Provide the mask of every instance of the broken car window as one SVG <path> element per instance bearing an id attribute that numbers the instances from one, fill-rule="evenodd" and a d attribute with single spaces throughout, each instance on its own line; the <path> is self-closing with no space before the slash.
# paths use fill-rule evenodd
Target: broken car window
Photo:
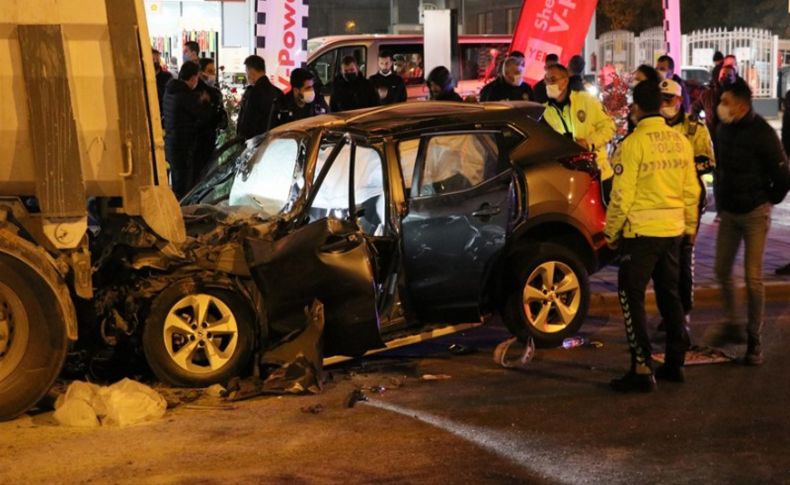
<path id="1" fill-rule="evenodd" d="M 301 177 L 296 173 L 300 156 L 302 152 L 300 140 L 292 137 L 282 137 L 278 138 L 268 138 L 247 164 L 247 167 L 241 167 L 236 175 L 229 199 L 229 206 L 246 206 L 254 208 L 268 216 L 276 215 L 288 207 L 298 194 L 300 184 L 295 182 Z"/>
<path id="2" fill-rule="evenodd" d="M 431 138 L 428 142 L 425 157 L 425 168 L 420 190 L 421 196 L 455 192 L 473 187 L 483 182 L 491 172 L 496 173 L 499 158 L 498 147 L 495 134 L 491 133 L 474 134 L 470 133 L 466 134 L 439 135 Z"/>

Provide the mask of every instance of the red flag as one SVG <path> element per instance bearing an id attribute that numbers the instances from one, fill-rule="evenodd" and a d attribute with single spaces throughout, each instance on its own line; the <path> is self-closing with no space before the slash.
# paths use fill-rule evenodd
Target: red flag
<path id="1" fill-rule="evenodd" d="M 526 67 L 525 78 L 533 83 L 544 77 L 543 67 L 546 55 L 552 53 L 557 54 L 560 58 L 560 62 L 567 65 L 571 57 L 581 53 L 592 16 L 597 6 L 597 0 L 525 0 L 514 35 L 510 51 L 522 51 L 526 57 Z"/>

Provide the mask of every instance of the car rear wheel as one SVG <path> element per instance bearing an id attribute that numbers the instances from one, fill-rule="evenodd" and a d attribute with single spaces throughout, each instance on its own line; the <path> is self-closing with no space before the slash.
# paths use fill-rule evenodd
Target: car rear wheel
<path id="1" fill-rule="evenodd" d="M 143 337 L 143 347 L 149 365 L 159 379 L 174 386 L 193 387 L 203 387 L 216 383 L 223 383 L 245 372 L 252 356 L 255 338 L 252 313 L 242 297 L 231 291 L 205 287 L 198 282 L 187 280 L 171 286 L 154 299 L 149 316 L 146 321 Z"/>
<path id="2" fill-rule="evenodd" d="M 66 325 L 55 303 L 55 297 L 45 280 L 29 267 L 19 260 L 0 254 L 0 421 L 14 418 L 35 405 L 47 392 L 62 368 L 67 349 Z"/>
<path id="3" fill-rule="evenodd" d="M 565 247 L 552 243 L 543 243 L 526 252 L 528 258 L 520 267 L 517 277 L 518 285 L 508 299 L 505 321 L 510 331 L 522 340 L 532 337 L 538 346 L 546 347 L 559 345 L 563 339 L 575 335 L 581 326 L 586 316 L 589 304 L 589 282 L 587 272 L 584 265 L 576 255 Z"/>

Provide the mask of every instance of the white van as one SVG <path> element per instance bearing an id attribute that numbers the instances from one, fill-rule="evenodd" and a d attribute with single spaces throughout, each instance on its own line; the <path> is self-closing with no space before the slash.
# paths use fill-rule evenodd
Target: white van
<path id="1" fill-rule="evenodd" d="M 379 52 L 384 51 L 392 54 L 396 72 L 404 78 L 407 86 L 409 99 L 427 99 L 428 91 L 425 85 L 423 35 L 395 35 L 368 35 L 328 36 L 308 40 L 308 69 L 319 78 L 322 85 L 321 94 L 328 96 L 331 91 L 331 84 L 340 71 L 340 62 L 343 57 L 351 55 L 356 58 L 362 73 L 369 77 L 378 71 L 377 62 Z M 470 95 L 478 95 L 487 74 L 491 78 L 497 76 L 492 61 L 496 64 L 503 59 L 510 46 L 511 36 L 468 35 L 459 37 L 458 60 L 460 79 L 456 79 L 457 86 L 456 91 L 463 97 Z"/>

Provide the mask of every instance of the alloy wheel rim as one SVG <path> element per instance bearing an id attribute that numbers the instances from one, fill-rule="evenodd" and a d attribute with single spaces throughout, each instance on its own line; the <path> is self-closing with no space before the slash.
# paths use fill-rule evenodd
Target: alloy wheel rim
<path id="1" fill-rule="evenodd" d="M 577 274 L 566 264 L 558 261 L 546 261 L 535 268 L 530 274 L 525 283 L 522 293 L 523 310 L 528 323 L 537 330 L 544 333 L 556 333 L 565 330 L 573 321 L 578 313 L 581 301 L 581 288 Z"/>
<path id="2" fill-rule="evenodd" d="M 181 369 L 194 374 L 206 374 L 218 371 L 227 365 L 233 356 L 238 344 L 238 325 L 236 317 L 228 306 L 220 299 L 210 294 L 197 294 L 184 297 L 172 306 L 165 319 L 163 336 L 166 350 L 172 361 Z"/>
<path id="3" fill-rule="evenodd" d="M 0 282 L 0 381 L 11 375 L 23 359 L 29 338 L 29 320 L 23 304 L 17 294 L 8 286 Z"/>

